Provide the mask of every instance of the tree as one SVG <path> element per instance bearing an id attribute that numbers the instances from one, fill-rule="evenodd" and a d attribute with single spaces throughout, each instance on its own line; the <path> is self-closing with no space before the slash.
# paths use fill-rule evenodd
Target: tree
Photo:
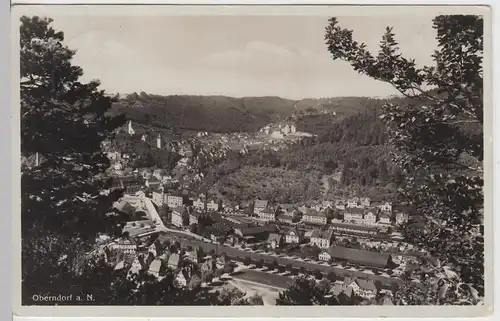
<path id="1" fill-rule="evenodd" d="M 198 231 L 198 225 L 195 223 L 194 223 L 190 225 L 190 232 L 196 234 Z"/>
<path id="2" fill-rule="evenodd" d="M 213 279 L 214 276 L 212 272 L 210 271 L 202 275 L 202 282 L 207 283 L 211 283 Z"/>
<path id="3" fill-rule="evenodd" d="M 334 282 L 336 281 L 337 277 L 335 273 L 333 272 L 329 272 L 326 277 L 329 281 Z"/>
<path id="4" fill-rule="evenodd" d="M 390 84 L 405 97 L 384 106 L 384 111 L 381 118 L 388 126 L 389 143 L 397 148 L 393 160 L 400 167 L 406 178 L 405 187 L 400 194 L 402 200 L 415 206 L 424 219 L 424 229 L 416 230 L 407 226 L 402 227 L 406 239 L 427 250 L 439 260 L 413 272 L 412 278 L 429 283 L 424 292 L 414 283 L 410 281 L 398 291 L 397 296 L 399 304 L 417 304 L 415 292 L 427 296 L 421 300 L 435 304 L 476 304 L 484 296 L 484 249 L 483 226 L 484 197 L 483 192 L 483 72 L 482 68 L 483 46 L 483 20 L 481 16 L 465 15 L 442 16 L 434 17 L 433 26 L 437 33 L 438 47 L 433 56 L 435 65 L 419 68 L 413 60 L 406 59 L 398 52 L 397 43 L 391 28 L 387 28 L 381 42 L 379 56 L 374 56 L 366 50 L 365 45 L 354 40 L 351 31 L 340 27 L 336 18 L 330 18 L 325 35 L 326 45 L 334 60 L 338 59 L 346 61 L 358 72 Z"/>
<path id="5" fill-rule="evenodd" d="M 99 81 L 83 83 L 78 80 L 83 74 L 82 69 L 70 63 L 75 52 L 63 44 L 64 36 L 62 32 L 57 32 L 50 26 L 52 19 L 22 16 L 20 29 L 21 115 L 21 152 L 24 159 L 21 178 L 22 270 L 23 304 L 30 304 L 33 294 L 52 293 L 61 293 L 76 281 L 75 273 L 80 273 L 86 259 L 85 253 L 91 249 L 97 235 L 101 233 L 116 236 L 120 235 L 125 217 L 112 210 L 112 203 L 120 197 L 121 192 L 110 191 L 111 183 L 104 175 L 110 164 L 108 159 L 101 149 L 102 140 L 112 136 L 113 131 L 124 123 L 123 116 L 113 118 L 104 116 L 111 106 L 114 98 L 105 96 L 103 91 L 98 90 Z M 27 162 L 32 156 L 44 161 L 33 166 Z"/>
<path id="6" fill-rule="evenodd" d="M 315 280 L 307 278 L 308 277 L 298 276 L 294 281 L 285 291 L 279 293 L 279 297 L 276 301 L 276 305 L 338 305 L 338 302 L 335 297 L 330 296 L 330 287 L 317 285 Z"/>
<path id="7" fill-rule="evenodd" d="M 313 275 L 315 278 L 319 280 L 323 278 L 323 274 L 317 269 L 315 271 L 314 269 Z"/>

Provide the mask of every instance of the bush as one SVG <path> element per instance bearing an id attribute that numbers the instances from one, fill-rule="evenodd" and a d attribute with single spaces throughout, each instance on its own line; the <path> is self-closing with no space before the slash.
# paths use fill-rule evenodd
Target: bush
<path id="1" fill-rule="evenodd" d="M 316 270 L 313 272 L 313 276 L 318 280 L 322 279 L 323 278 L 323 274 L 318 270 Z"/>
<path id="2" fill-rule="evenodd" d="M 247 266 L 248 266 L 250 265 L 252 261 L 251 261 L 250 257 L 245 257 L 243 260 L 243 264 Z"/>

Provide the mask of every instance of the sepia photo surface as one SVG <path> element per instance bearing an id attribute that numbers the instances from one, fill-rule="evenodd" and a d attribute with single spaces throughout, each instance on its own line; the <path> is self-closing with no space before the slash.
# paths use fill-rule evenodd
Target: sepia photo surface
<path id="1" fill-rule="evenodd" d="M 482 316 L 491 313 L 492 293 L 491 123 L 490 10 L 480 7 L 210 6 L 44 6 L 14 6 L 13 11 L 13 117 L 19 138 L 14 171 L 20 175 L 13 185 L 19 207 L 13 214 L 14 248 L 14 314 L 35 316 L 82 315 L 95 316 L 293 316 L 297 317 L 344 316 Z"/>

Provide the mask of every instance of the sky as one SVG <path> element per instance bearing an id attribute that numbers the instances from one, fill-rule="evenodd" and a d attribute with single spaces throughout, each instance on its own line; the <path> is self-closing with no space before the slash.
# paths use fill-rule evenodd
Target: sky
<path id="1" fill-rule="evenodd" d="M 65 45 L 77 50 L 73 62 L 84 69 L 84 80 L 99 79 L 103 88 L 110 93 L 124 94 L 143 91 L 150 94 L 168 95 L 175 94 L 245 96 L 277 96 L 294 99 L 345 96 L 361 96 L 384 97 L 396 94 L 396 90 L 389 85 L 358 74 L 345 62 L 332 60 L 324 42 L 324 29 L 328 22 L 328 16 L 136 16 L 72 16 L 50 15 L 54 19 L 53 28 L 65 32 Z M 354 30 L 353 36 L 357 41 L 364 42 L 372 53 L 377 53 L 378 45 L 386 26 L 392 27 L 402 53 L 408 58 L 413 58 L 420 65 L 433 63 L 431 56 L 436 47 L 435 31 L 432 27 L 432 16 L 406 14 L 402 16 L 338 16 L 340 26 Z"/>

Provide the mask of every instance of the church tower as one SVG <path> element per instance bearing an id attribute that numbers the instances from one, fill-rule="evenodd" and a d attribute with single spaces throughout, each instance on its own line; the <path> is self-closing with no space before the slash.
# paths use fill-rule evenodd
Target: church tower
<path id="1" fill-rule="evenodd" d="M 159 149 L 161 149 L 161 134 L 158 134 L 158 136 L 156 142 L 156 147 Z"/>
<path id="2" fill-rule="evenodd" d="M 135 134 L 135 132 L 133 128 L 132 127 L 132 122 L 130 121 L 129 120 L 128 127 L 127 131 L 129 135 L 131 135 Z"/>

